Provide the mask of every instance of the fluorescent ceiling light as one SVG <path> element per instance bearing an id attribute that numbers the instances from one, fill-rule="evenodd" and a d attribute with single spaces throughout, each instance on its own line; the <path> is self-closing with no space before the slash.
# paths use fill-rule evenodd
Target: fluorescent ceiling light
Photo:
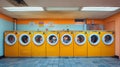
<path id="1" fill-rule="evenodd" d="M 79 7 L 46 7 L 46 10 L 49 11 L 78 11 L 79 9 Z"/>
<path id="2" fill-rule="evenodd" d="M 80 10 L 83 11 L 115 11 L 119 9 L 119 7 L 84 7 Z"/>
<path id="3" fill-rule="evenodd" d="M 44 11 L 43 7 L 3 7 L 3 9 L 6 9 L 8 11 Z"/>

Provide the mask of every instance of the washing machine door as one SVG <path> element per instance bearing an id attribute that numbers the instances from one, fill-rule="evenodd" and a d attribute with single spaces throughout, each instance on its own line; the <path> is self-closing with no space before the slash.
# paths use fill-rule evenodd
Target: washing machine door
<path id="1" fill-rule="evenodd" d="M 58 42 L 58 36 L 55 34 L 51 34 L 47 37 L 47 41 L 51 46 L 55 46 Z"/>
<path id="2" fill-rule="evenodd" d="M 33 41 L 35 45 L 39 46 L 43 44 L 44 42 L 44 38 L 42 34 L 35 34 L 33 38 Z"/>
<path id="3" fill-rule="evenodd" d="M 61 42 L 65 45 L 70 45 L 72 41 L 72 36 L 69 34 L 64 34 L 61 38 Z"/>
<path id="4" fill-rule="evenodd" d="M 98 34 L 92 34 L 89 36 L 89 40 L 90 44 L 95 46 L 96 44 L 97 46 L 100 41 L 100 38 Z"/>
<path id="5" fill-rule="evenodd" d="M 77 34 L 75 38 L 75 41 L 77 45 L 84 45 L 86 41 L 86 36 L 83 34 Z"/>
<path id="6" fill-rule="evenodd" d="M 13 33 L 9 34 L 5 37 L 5 41 L 7 44 L 7 45 L 11 46 L 15 44 L 17 40 L 16 36 L 14 35 L 16 34 L 11 34 Z"/>
<path id="7" fill-rule="evenodd" d="M 19 38 L 19 41 L 21 45 L 25 46 L 29 44 L 30 42 L 30 36 L 27 34 L 21 34 Z"/>
<path id="8" fill-rule="evenodd" d="M 104 34 L 102 38 L 103 43 L 106 45 L 111 45 L 113 43 L 114 39 L 113 35 L 111 34 Z"/>

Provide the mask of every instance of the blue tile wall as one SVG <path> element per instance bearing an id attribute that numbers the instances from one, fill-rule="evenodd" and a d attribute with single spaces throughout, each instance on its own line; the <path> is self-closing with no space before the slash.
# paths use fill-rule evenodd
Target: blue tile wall
<path id="1" fill-rule="evenodd" d="M 47 24 L 43 25 L 45 26 L 40 26 L 36 24 L 18 24 L 17 26 L 17 30 L 22 31 L 39 31 L 37 30 L 41 31 L 45 31 L 47 28 L 50 32 L 51 31 L 59 30 L 57 31 L 62 30 L 68 30 L 66 29 L 72 30 L 76 30 L 77 31 L 82 30 L 86 30 L 86 25 L 84 24 L 85 25 L 81 25 L 67 24 L 53 24 L 55 25 L 51 27 Z"/>
<path id="2" fill-rule="evenodd" d="M 4 45 L 3 47 L 4 43 L 4 32 L 9 30 L 10 31 L 11 30 L 12 32 L 13 28 L 13 23 L 5 20 L 4 19 L 0 19 L 0 56 L 3 56 L 4 52 Z"/>

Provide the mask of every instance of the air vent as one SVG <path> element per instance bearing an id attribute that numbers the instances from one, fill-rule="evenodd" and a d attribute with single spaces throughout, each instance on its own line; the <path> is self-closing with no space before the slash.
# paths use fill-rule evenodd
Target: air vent
<path id="1" fill-rule="evenodd" d="M 26 4 L 24 0 L 6 0 L 15 6 L 28 6 L 27 3 Z"/>
<path id="2" fill-rule="evenodd" d="M 84 19 L 75 19 L 75 22 L 86 22 L 86 20 Z"/>

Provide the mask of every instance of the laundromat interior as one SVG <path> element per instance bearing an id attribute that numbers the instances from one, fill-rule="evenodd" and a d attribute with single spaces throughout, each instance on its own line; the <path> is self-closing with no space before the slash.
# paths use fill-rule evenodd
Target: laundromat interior
<path id="1" fill-rule="evenodd" d="M 0 67 L 120 67 L 120 1 L 118 0 L 0 0 Z"/>

